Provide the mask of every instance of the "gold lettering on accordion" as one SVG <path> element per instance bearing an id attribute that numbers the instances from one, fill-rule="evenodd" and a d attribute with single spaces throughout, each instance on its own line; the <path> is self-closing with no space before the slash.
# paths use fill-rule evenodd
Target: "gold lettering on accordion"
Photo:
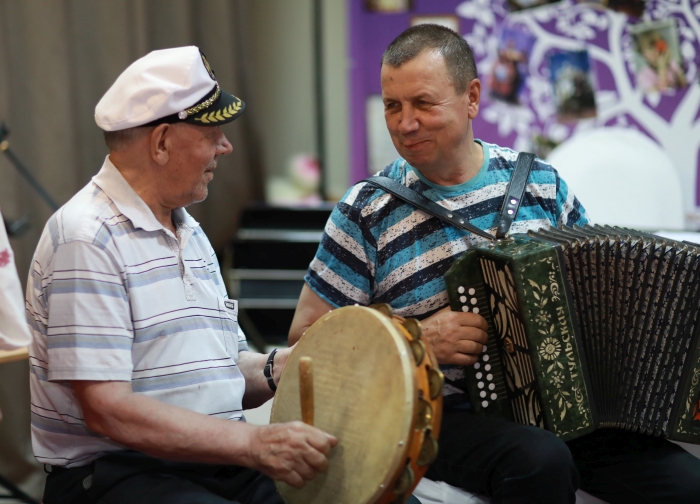
<path id="1" fill-rule="evenodd" d="M 570 382 L 580 378 L 576 349 L 568 314 L 562 300 L 564 288 L 560 285 L 557 266 L 552 257 L 545 257 L 535 262 L 546 268 L 542 280 L 546 283 L 542 285 L 530 276 L 531 268 L 522 266 L 519 271 L 523 280 L 522 285 L 530 285 L 527 294 L 531 295 L 532 310 L 530 316 L 542 338 L 537 347 L 537 357 L 546 364 L 540 368 L 541 378 L 549 384 L 541 389 L 549 398 L 550 412 L 552 416 L 563 422 L 573 408 L 581 416 L 583 421 L 577 428 L 585 428 L 590 424 L 585 405 L 585 391 L 582 386 Z M 558 435 L 567 435 L 566 428 L 556 422 L 552 426 Z"/>
<path id="2" fill-rule="evenodd" d="M 564 348 L 564 352 L 567 359 L 567 363 L 572 380 L 573 379 L 578 377 L 576 359 L 573 346 L 571 342 L 571 334 L 570 334 L 564 307 L 558 306 L 556 309 L 556 314 L 562 341 L 565 345 Z"/>

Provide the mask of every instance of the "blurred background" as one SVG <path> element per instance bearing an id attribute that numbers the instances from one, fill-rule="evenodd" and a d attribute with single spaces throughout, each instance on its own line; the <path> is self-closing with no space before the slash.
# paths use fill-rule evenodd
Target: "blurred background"
<path id="1" fill-rule="evenodd" d="M 222 158 L 207 200 L 188 209 L 201 224 L 218 252 L 231 296 L 240 299 L 241 323 L 253 344 L 261 350 L 284 343 L 306 266 L 314 252 L 332 206 L 353 183 L 383 168 L 397 156 L 384 124 L 379 75 L 381 54 L 394 37 L 414 23 L 437 22 L 461 32 L 473 48 L 484 89 L 480 114 L 474 123 L 475 137 L 515 149 L 532 151 L 554 163 L 596 221 L 644 229 L 691 233 L 700 229 L 699 153 L 700 149 L 700 0 L 605 0 L 582 2 L 571 0 L 141 0 L 0 0 L 0 120 L 3 124 L 0 163 L 0 202 L 23 283 L 42 229 L 53 210 L 11 160 L 20 161 L 52 200 L 61 206 L 98 172 L 107 150 L 93 118 L 94 106 L 124 67 L 153 49 L 194 44 L 202 48 L 222 85 L 248 103 L 245 115 L 223 128 L 234 147 L 232 155 Z M 27 361 L 0 365 L 0 403 L 6 416 L 0 424 L 0 472 L 36 498 L 40 497 L 44 475 L 30 454 Z"/>

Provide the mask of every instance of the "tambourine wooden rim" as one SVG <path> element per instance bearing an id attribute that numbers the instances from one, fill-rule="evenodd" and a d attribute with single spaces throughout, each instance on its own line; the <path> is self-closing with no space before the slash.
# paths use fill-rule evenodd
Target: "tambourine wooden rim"
<path id="1" fill-rule="evenodd" d="M 417 321 L 391 317 L 388 306 L 380 311 L 364 307 L 352 306 L 330 311 L 309 328 L 295 347 L 285 366 L 272 407 L 271 422 L 284 422 L 301 419 L 298 365 L 301 357 L 311 357 L 313 361 L 315 408 L 315 426 L 338 437 L 339 444 L 331 454 L 329 471 L 318 475 L 300 491 L 278 481 L 277 487 L 284 500 L 291 504 L 379 504 L 403 501 L 425 472 L 436 453 L 442 406 L 442 377 L 433 354 L 420 340 L 420 325 Z"/>

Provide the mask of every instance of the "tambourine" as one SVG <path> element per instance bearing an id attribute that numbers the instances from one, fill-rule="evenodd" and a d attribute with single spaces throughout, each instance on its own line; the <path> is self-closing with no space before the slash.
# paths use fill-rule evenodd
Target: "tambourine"
<path id="1" fill-rule="evenodd" d="M 339 442 L 330 454 L 328 472 L 318 474 L 300 490 L 277 481 L 278 491 L 288 504 L 372 504 L 403 503 L 436 456 L 442 409 L 442 387 L 444 379 L 432 350 L 420 339 L 421 327 L 417 320 L 393 316 L 389 305 L 374 305 L 370 307 L 351 306 L 333 310 L 322 317 L 307 330 L 294 348 L 283 371 L 272 407 L 271 422 L 305 421 L 337 437 Z"/>

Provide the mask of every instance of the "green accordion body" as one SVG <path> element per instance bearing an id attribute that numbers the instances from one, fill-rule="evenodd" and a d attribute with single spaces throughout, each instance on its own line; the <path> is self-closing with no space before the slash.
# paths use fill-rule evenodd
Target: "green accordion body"
<path id="1" fill-rule="evenodd" d="M 488 342 L 476 365 L 465 368 L 474 413 L 499 417 L 544 428 L 567 441 L 602 427 L 617 427 L 700 444 L 700 352 L 697 339 L 697 311 L 690 306 L 699 300 L 700 260 L 696 260 L 698 248 L 683 244 L 669 243 L 651 235 L 630 236 L 616 228 L 617 234 L 591 227 L 559 230 L 546 234 L 516 235 L 507 240 L 470 248 L 445 275 L 451 310 L 479 313 L 489 322 Z M 690 289 L 685 301 L 674 300 L 670 290 Z"/>

